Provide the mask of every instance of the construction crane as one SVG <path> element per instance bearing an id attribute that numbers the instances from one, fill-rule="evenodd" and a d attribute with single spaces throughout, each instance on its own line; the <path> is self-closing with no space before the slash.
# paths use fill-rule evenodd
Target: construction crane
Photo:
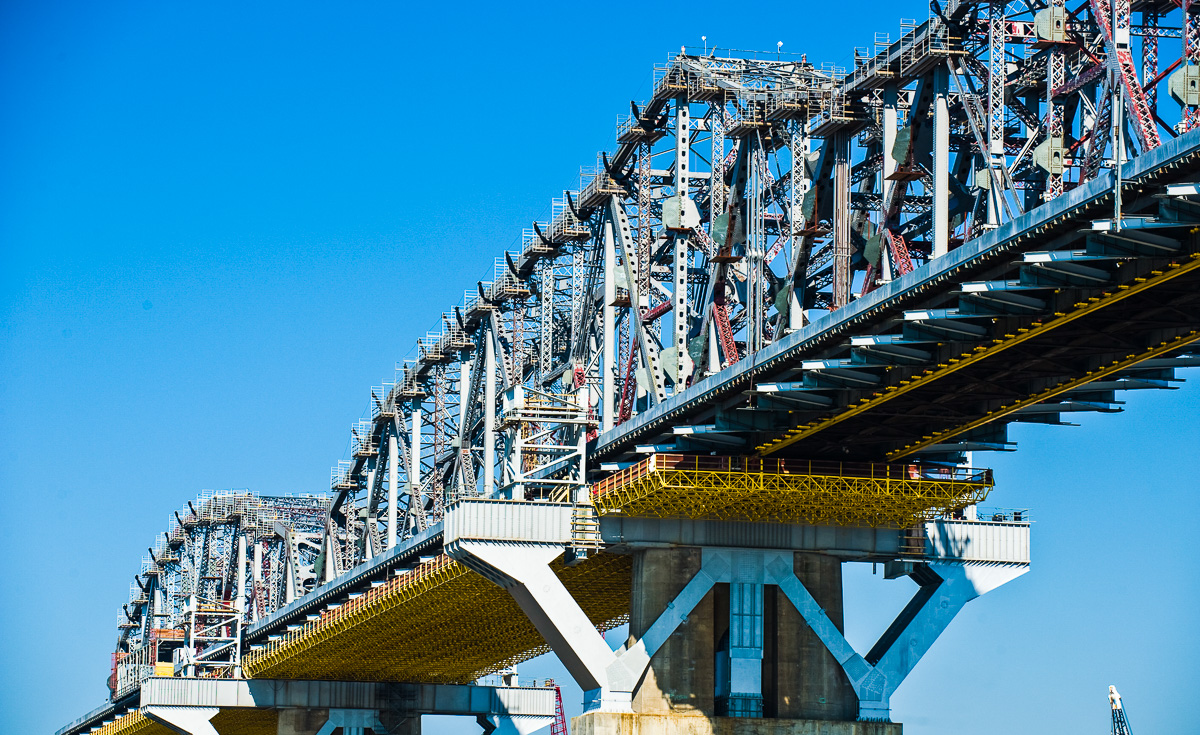
<path id="1" fill-rule="evenodd" d="M 1122 703 L 1121 698 L 1115 687 L 1110 685 L 1109 688 L 1109 697 L 1111 708 L 1112 720 L 1111 735 L 1131 735 L 1131 732 Z"/>

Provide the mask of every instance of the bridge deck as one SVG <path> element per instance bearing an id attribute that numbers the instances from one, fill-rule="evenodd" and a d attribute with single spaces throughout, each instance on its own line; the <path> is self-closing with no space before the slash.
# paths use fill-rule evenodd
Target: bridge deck
<path id="1" fill-rule="evenodd" d="M 1166 251 L 1135 245 L 1126 253 L 1107 234 L 1091 231 L 1091 221 L 1111 217 L 1113 178 L 1109 172 L 1020 216 L 786 336 L 771 345 L 598 436 L 592 456 L 606 460 L 629 458 L 639 444 L 665 444 L 688 450 L 711 448 L 702 438 L 674 435 L 674 426 L 714 422 L 726 441 L 745 444 L 762 453 L 783 452 L 785 456 L 893 460 L 933 447 L 992 422 L 1011 419 L 1019 411 L 1189 345 L 1200 333 L 1200 245 L 1193 222 L 1181 221 L 1175 227 L 1136 232 L 1130 237 L 1165 238 L 1177 246 Z M 1126 216 L 1156 217 L 1168 184 L 1194 179 L 1200 157 L 1200 130 L 1193 130 L 1129 161 L 1122 170 Z M 739 426 L 735 411 L 753 406 L 760 416 Z M 764 394 L 758 386 L 781 382 L 793 390 Z"/>
<path id="2" fill-rule="evenodd" d="M 436 683 L 465 683 L 550 650 L 506 591 L 447 556 L 441 556 L 402 576 L 395 577 L 286 634 L 250 654 L 244 661 L 245 672 L 253 678 L 320 679 L 358 681 L 418 681 Z M 557 566 L 556 571 L 596 626 L 612 627 L 623 622 L 628 610 L 631 564 L 628 557 L 600 554 L 575 567 Z"/>

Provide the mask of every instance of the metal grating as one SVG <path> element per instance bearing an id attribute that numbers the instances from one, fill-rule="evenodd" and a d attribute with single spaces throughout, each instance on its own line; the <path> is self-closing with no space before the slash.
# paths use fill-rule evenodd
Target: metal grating
<path id="1" fill-rule="evenodd" d="M 752 521 L 899 528 L 909 527 L 922 520 L 944 516 L 985 499 L 993 484 L 991 471 L 890 464 L 813 462 L 742 457 L 722 457 L 657 454 L 592 486 L 592 499 L 600 516 L 617 513 L 629 516 Z"/>

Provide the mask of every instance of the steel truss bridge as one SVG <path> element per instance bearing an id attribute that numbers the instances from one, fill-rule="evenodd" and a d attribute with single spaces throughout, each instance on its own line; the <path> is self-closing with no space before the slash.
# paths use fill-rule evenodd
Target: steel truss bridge
<path id="1" fill-rule="evenodd" d="M 120 614 L 108 703 L 59 733 L 284 732 L 285 714 L 300 701 L 333 712 L 311 732 L 400 732 L 413 713 L 456 712 L 526 733 L 554 715 L 548 688 L 467 686 L 550 649 L 560 656 L 598 711 L 641 711 L 634 686 L 680 625 L 638 607 L 639 550 L 661 545 L 704 550 L 667 600 L 685 615 L 719 585 L 778 588 L 841 667 L 853 711 L 818 714 L 818 719 L 888 719 L 888 699 L 915 660 L 897 663 L 897 645 L 922 654 L 950 618 L 931 621 L 925 602 L 942 594 L 949 611 L 1028 569 L 1028 516 L 976 512 L 994 483 L 990 472 L 967 467 L 978 452 L 1013 450 L 1006 428 L 1016 421 L 1066 426 L 1075 412 L 1119 412 L 1119 391 L 1171 388 L 1179 370 L 1200 361 L 1200 9 L 1187 0 L 952 2 L 855 55 L 854 69 L 815 65 L 802 56 L 683 51 L 654 71 L 653 94 L 618 122 L 616 141 L 522 238 L 521 248 L 495 259 L 493 276 L 472 286 L 388 382 L 371 389 L 371 414 L 352 426 L 352 456 L 333 469 L 329 495 L 274 498 L 235 492 L 204 495 L 179 510 L 145 556 Z M 879 561 L 922 586 L 915 601 L 866 657 L 851 650 L 788 558 L 810 551 L 841 561 Z M 727 664 L 717 714 L 755 717 L 774 711 Z M 640 640 L 616 653 L 577 632 L 627 623 Z"/>

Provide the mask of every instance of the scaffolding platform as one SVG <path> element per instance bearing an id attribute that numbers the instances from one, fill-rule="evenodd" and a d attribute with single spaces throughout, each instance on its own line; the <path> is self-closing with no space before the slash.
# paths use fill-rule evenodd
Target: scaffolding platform
<path id="1" fill-rule="evenodd" d="M 600 517 L 611 514 L 663 518 L 758 521 L 827 525 L 905 528 L 927 519 L 944 517 L 985 499 L 994 484 L 990 470 L 905 464 L 820 462 L 749 457 L 722 457 L 656 453 L 641 462 L 613 474 L 592 486 L 592 500 Z"/>

